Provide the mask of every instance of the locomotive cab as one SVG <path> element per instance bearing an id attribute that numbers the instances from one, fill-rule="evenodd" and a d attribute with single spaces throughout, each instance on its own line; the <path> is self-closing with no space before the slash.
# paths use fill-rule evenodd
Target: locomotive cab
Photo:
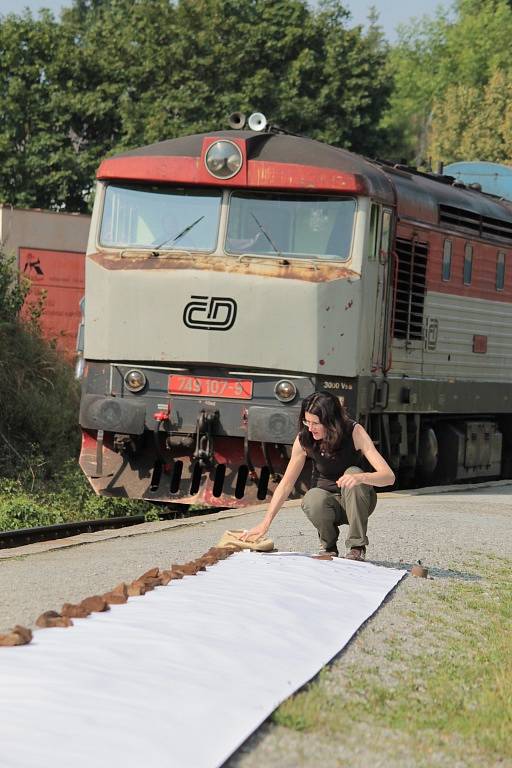
<path id="1" fill-rule="evenodd" d="M 231 131 L 172 140 L 104 161 L 100 169 L 86 266 L 85 371 L 80 419 L 83 430 L 81 464 L 96 490 L 106 494 L 231 506 L 267 499 L 283 473 L 297 431 L 301 399 L 321 387 L 333 390 L 354 412 L 357 407 L 357 378 L 385 355 L 385 331 L 376 347 L 371 331 L 376 325 L 383 329 L 389 318 L 375 316 L 383 308 L 361 289 L 361 276 L 369 250 L 376 267 L 368 273 L 372 292 L 382 289 L 378 272 L 385 270 L 380 231 L 382 205 L 391 205 L 391 191 L 376 170 L 369 174 L 364 160 L 309 139 L 248 131 Z"/>

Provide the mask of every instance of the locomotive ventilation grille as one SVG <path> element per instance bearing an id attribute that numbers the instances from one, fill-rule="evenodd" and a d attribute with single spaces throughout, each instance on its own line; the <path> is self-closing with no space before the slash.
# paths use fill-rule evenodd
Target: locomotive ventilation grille
<path id="1" fill-rule="evenodd" d="M 423 321 L 428 245 L 415 240 L 397 239 L 396 248 L 397 259 L 395 281 L 395 294 L 393 322 L 393 335 L 395 339 L 403 339 L 407 342 L 415 340 L 423 340 Z"/>
<path id="2" fill-rule="evenodd" d="M 484 216 L 476 212 L 442 204 L 439 207 L 439 224 L 451 227 L 451 228 L 468 230 L 476 236 L 483 239 L 490 237 L 512 242 L 512 222 L 507 221 Z"/>
<path id="3" fill-rule="evenodd" d="M 169 495 L 179 497 L 183 495 L 193 496 L 199 492 L 204 471 L 212 476 L 213 481 L 212 488 L 212 496 L 219 498 L 227 490 L 237 499 L 242 499 L 246 491 L 246 487 L 249 482 L 255 486 L 257 500 L 266 500 L 271 473 L 269 467 L 263 466 L 258 473 L 250 470 L 248 466 L 242 465 L 238 467 L 234 484 L 229 490 L 225 488 L 226 472 L 227 468 L 225 464 L 218 464 L 211 470 L 206 470 L 196 463 L 192 466 L 192 471 L 189 477 L 184 477 L 184 463 L 180 460 L 176 460 L 166 466 L 161 461 L 156 461 L 153 468 L 150 487 L 151 491 L 157 491 L 160 487 L 164 471 L 168 478 L 169 484 L 168 491 Z"/>

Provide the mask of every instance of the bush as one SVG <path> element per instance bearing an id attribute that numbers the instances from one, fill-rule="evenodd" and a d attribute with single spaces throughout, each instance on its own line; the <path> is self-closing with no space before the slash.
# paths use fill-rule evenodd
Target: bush
<path id="1" fill-rule="evenodd" d="M 16 497 L 0 500 L 0 530 L 12 530 L 42 526 L 52 525 L 64 522 L 64 517 L 57 511 L 36 502 L 26 494 L 23 493 Z"/>
<path id="2" fill-rule="evenodd" d="M 66 520 L 82 520 L 113 517 L 130 515 L 145 514 L 152 510 L 152 505 L 146 502 L 124 498 L 116 498 L 96 495 L 92 489 L 76 461 L 68 460 L 56 477 L 53 483 L 49 484 L 45 493 L 40 495 L 45 504 L 52 507 L 64 516 Z"/>
<path id="3" fill-rule="evenodd" d="M 77 419 L 79 399 L 79 388 L 70 365 L 59 354 L 53 345 L 42 338 L 39 327 L 40 306 L 32 314 L 29 307 L 26 323 L 20 320 L 19 313 L 27 295 L 29 282 L 22 278 L 18 280 L 13 260 L 0 253 L 0 378 L 2 382 L 0 389 L 0 476 L 16 477 L 32 482 L 50 479 L 69 457 L 77 455 L 80 440 Z"/>
<path id="4" fill-rule="evenodd" d="M 58 353 L 33 330 L 17 321 L 0 327 L 0 375 L 3 383 L 0 389 L 0 409 L 1 439 L 3 443 L 1 473 L 11 475 L 28 470 L 42 479 L 49 479 L 68 457 L 76 455 L 79 445 L 79 434 L 77 420 L 79 401 L 79 389 L 70 365 L 59 357 Z"/>
<path id="5" fill-rule="evenodd" d="M 39 326 L 40 304 L 28 312 L 28 321 L 22 322 L 18 315 L 27 295 L 27 280 L 18 280 L 13 261 L 0 252 L 0 407 L 0 531 L 79 520 L 138 514 L 152 514 L 152 505 L 128 499 L 96 497 L 77 464 L 80 444 L 80 432 L 78 423 L 79 389 L 72 366 L 59 354 L 53 345 L 42 338 Z"/>

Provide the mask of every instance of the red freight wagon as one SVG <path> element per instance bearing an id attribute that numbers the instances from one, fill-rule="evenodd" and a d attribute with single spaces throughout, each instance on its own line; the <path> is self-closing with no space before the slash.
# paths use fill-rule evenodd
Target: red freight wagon
<path id="1" fill-rule="evenodd" d="M 8 256 L 14 256 L 18 262 L 20 274 L 29 279 L 32 284 L 28 297 L 25 311 L 38 300 L 41 294 L 45 294 L 40 326 L 46 339 L 55 339 L 58 347 L 67 355 L 74 356 L 77 331 L 80 321 L 80 310 L 79 303 L 84 293 L 85 254 L 90 220 L 89 216 L 37 210 L 26 210 L 0 205 L 0 241 L 3 253 Z"/>
<path id="2" fill-rule="evenodd" d="M 84 273 L 85 265 L 83 252 L 60 251 L 19 248 L 19 273 L 30 280 L 32 284 L 26 303 L 27 310 L 43 296 L 43 311 L 40 323 L 44 338 L 55 340 L 59 349 L 71 356 L 75 353 L 77 331 L 80 321 L 80 312 L 79 303 L 84 293 Z"/>

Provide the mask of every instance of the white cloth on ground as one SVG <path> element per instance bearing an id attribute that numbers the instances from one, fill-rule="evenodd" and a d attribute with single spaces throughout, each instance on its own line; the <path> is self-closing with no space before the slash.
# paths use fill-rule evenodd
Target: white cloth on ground
<path id="1" fill-rule="evenodd" d="M 119 763 L 124 768 L 214 768 L 221 765 L 281 702 L 309 680 L 340 651 L 404 575 L 404 571 L 340 559 L 324 561 L 295 553 L 257 554 L 245 550 L 192 577 L 187 577 L 86 619 L 75 619 L 73 628 L 38 630 L 31 645 L 0 649 L 0 757 L 1 768 L 91 768 L 106 768 Z"/>

